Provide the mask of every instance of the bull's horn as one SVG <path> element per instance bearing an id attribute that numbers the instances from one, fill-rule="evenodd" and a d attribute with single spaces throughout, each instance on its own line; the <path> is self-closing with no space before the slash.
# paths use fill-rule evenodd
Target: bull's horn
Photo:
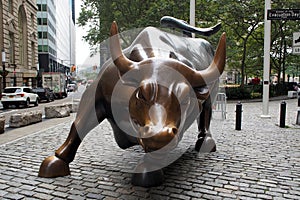
<path id="1" fill-rule="evenodd" d="M 118 35 L 118 30 L 117 23 L 114 21 L 111 26 L 110 33 L 111 34 L 110 41 L 110 50 L 113 61 L 116 66 L 119 70 L 121 75 L 125 74 L 128 71 L 133 68 L 133 61 L 129 60 L 123 53 L 121 47 Z"/>
<path id="2" fill-rule="evenodd" d="M 224 32 L 220 38 L 219 42 L 214 58 L 212 62 L 208 68 L 202 71 L 194 71 L 190 77 L 189 78 L 190 84 L 194 87 L 199 87 L 210 83 L 214 81 L 220 77 L 224 70 L 226 59 L 226 35 Z"/>

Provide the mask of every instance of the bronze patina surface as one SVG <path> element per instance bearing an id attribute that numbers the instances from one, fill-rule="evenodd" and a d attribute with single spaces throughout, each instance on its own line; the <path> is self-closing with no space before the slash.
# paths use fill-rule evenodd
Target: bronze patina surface
<path id="1" fill-rule="evenodd" d="M 86 134 L 105 119 L 109 121 L 112 127 L 115 139 L 120 148 L 125 149 L 135 145 L 141 145 L 145 152 L 158 152 L 162 149 L 169 150 L 177 146 L 184 132 L 198 118 L 198 130 L 194 131 L 199 135 L 194 149 L 208 152 L 216 150 L 216 145 L 209 131 L 212 110 L 211 104 L 217 94 L 218 86 L 218 80 L 224 69 L 226 53 L 226 40 L 225 33 L 222 34 L 215 55 L 213 48 L 206 40 L 177 36 L 152 27 L 145 28 L 137 37 L 130 47 L 122 51 L 119 41 L 117 23 L 113 22 L 111 28 L 110 48 L 112 59 L 105 63 L 97 78 L 90 87 L 86 89 L 81 100 L 76 118 L 72 124 L 69 134 L 65 142 L 55 151 L 55 155 L 45 159 L 40 166 L 39 177 L 53 177 L 70 175 L 69 163 L 73 161 L 78 148 Z M 155 170 L 148 170 L 146 165 L 139 165 L 145 173 L 137 173 L 133 175 L 132 184 L 148 187 L 161 184 L 163 180 L 163 174 L 161 169 Z M 115 107 L 123 108 L 126 104 L 128 109 L 128 116 L 123 116 L 122 112 L 116 119 L 114 112 Z M 115 92 L 115 88 L 121 84 L 122 89 Z M 151 157 L 151 162 L 157 158 Z M 175 74 L 178 78 L 171 74 Z"/>

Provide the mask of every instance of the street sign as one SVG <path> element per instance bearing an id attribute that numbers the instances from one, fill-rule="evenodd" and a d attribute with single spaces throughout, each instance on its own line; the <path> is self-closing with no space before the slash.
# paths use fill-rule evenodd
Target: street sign
<path id="1" fill-rule="evenodd" d="M 296 47 L 293 47 L 293 54 L 298 55 L 300 55 L 300 46 Z"/>
<path id="2" fill-rule="evenodd" d="M 271 9 L 267 11 L 267 19 L 270 20 L 300 20 L 300 9 Z"/>
<path id="3" fill-rule="evenodd" d="M 300 32 L 294 32 L 293 35 L 293 54 L 300 55 Z"/>
<path id="4" fill-rule="evenodd" d="M 293 46 L 300 46 L 300 32 L 294 32 L 293 35 Z"/>

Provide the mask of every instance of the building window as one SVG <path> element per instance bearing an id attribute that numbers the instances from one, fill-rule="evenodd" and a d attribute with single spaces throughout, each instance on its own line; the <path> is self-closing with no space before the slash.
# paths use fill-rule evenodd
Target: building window
<path id="1" fill-rule="evenodd" d="M 43 34 L 42 34 L 44 39 L 47 39 L 48 37 L 48 33 L 47 32 L 43 32 Z"/>
<path id="2" fill-rule="evenodd" d="M 48 52 L 49 50 L 49 49 L 48 45 L 38 45 L 38 52 Z"/>
<path id="3" fill-rule="evenodd" d="M 33 14 L 31 14 L 31 25 L 33 29 L 35 26 L 35 15 Z"/>
<path id="4" fill-rule="evenodd" d="M 38 45 L 38 52 L 42 52 L 43 45 L 42 47 L 42 45 Z"/>
<path id="5" fill-rule="evenodd" d="M 47 4 L 37 4 L 38 8 L 38 11 L 47 11 Z"/>
<path id="6" fill-rule="evenodd" d="M 47 25 L 47 18 L 38 18 L 37 21 L 38 25 Z"/>
<path id="7" fill-rule="evenodd" d="M 42 4 L 42 8 L 41 6 L 42 11 L 47 11 L 47 4 Z"/>
<path id="8" fill-rule="evenodd" d="M 47 18 L 42 18 L 42 25 L 47 25 Z"/>
<path id="9" fill-rule="evenodd" d="M 35 66 L 35 43 L 33 42 L 31 42 L 31 66 Z"/>
<path id="10" fill-rule="evenodd" d="M 19 10 L 18 17 L 18 26 L 19 40 L 18 45 L 19 43 L 19 61 L 21 65 L 26 65 L 27 63 L 27 50 L 26 52 L 27 46 L 27 25 L 25 11 L 23 6 L 21 6 Z"/>
<path id="11" fill-rule="evenodd" d="M 48 45 L 43 45 L 43 52 L 48 52 Z"/>
<path id="12" fill-rule="evenodd" d="M 13 33 L 9 33 L 9 47 L 8 45 L 9 51 L 9 63 L 14 64 L 15 64 L 15 55 L 14 51 L 15 53 L 14 40 L 14 35 Z"/>
<path id="13" fill-rule="evenodd" d="M 13 14 L 13 0 L 8 0 L 8 9 L 9 13 Z"/>
<path id="14" fill-rule="evenodd" d="M 38 32 L 38 38 L 41 39 L 47 39 L 48 37 L 48 33 L 46 32 L 40 32 L 42 31 Z"/>

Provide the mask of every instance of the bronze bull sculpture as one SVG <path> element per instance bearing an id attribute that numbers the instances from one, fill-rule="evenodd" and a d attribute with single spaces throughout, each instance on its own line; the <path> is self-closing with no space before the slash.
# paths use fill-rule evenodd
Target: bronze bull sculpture
<path id="1" fill-rule="evenodd" d="M 198 139 L 195 146 L 196 150 L 210 152 L 216 150 L 216 145 L 209 131 L 212 109 L 211 104 L 216 95 L 218 88 L 218 80 L 224 69 L 226 53 L 226 38 L 223 32 L 214 56 L 213 47 L 205 40 L 185 37 L 179 37 L 152 27 L 146 28 L 139 34 L 131 46 L 123 53 L 119 42 L 117 24 L 113 22 L 111 28 L 110 49 L 112 59 L 105 63 L 97 78 L 90 87 L 86 89 L 81 100 L 76 118 L 72 124 L 68 137 L 61 147 L 56 150 L 54 155 L 45 159 L 40 166 L 39 177 L 54 177 L 70 175 L 69 163 L 73 161 L 77 150 L 85 135 L 105 119 L 109 121 L 113 129 L 115 140 L 120 148 L 125 149 L 135 145 L 141 145 L 145 152 L 159 152 L 164 148 L 168 150 L 175 148 L 185 131 L 198 118 Z M 132 184 L 149 187 L 161 184 L 163 180 L 162 170 L 147 171 L 147 166 L 142 166 L 146 168 L 141 173 L 133 174 Z M 115 117 L 114 109 L 122 109 L 125 105 L 128 116 L 124 112 Z M 115 90 L 118 85 L 121 89 Z M 179 78 L 172 77 L 173 74 Z"/>

